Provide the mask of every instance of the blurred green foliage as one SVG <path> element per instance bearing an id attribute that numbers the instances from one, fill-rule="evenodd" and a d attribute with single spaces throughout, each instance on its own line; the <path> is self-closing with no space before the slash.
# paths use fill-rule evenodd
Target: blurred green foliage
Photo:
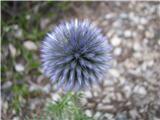
<path id="1" fill-rule="evenodd" d="M 58 2 L 48 1 L 44 2 L 24 1 L 2 1 L 1 4 L 1 11 L 2 15 L 1 20 L 1 35 L 2 43 L 1 41 L 2 47 L 1 51 L 2 53 L 2 64 L 1 68 L 2 78 L 1 80 L 2 86 L 8 81 L 10 81 L 14 84 L 9 88 L 8 92 L 14 96 L 11 97 L 11 101 L 9 106 L 11 106 L 11 110 L 15 110 L 18 114 L 23 106 L 22 102 L 29 97 L 31 93 L 29 93 L 29 85 L 28 81 L 24 80 L 29 76 L 31 77 L 33 76 L 37 76 L 37 77 L 41 74 L 39 70 L 40 66 L 39 54 L 39 50 L 34 51 L 30 51 L 25 48 L 24 49 L 23 42 L 27 40 L 33 41 L 37 46 L 39 46 L 41 41 L 48 30 L 48 28 L 47 27 L 43 29 L 41 28 L 40 23 L 42 18 L 46 18 L 50 19 L 50 24 L 54 23 L 63 16 L 64 12 L 66 12 L 70 10 L 71 3 L 69 2 Z M 19 62 L 23 62 L 25 66 L 25 70 L 22 72 L 17 72 L 15 69 L 14 65 Z M 12 57 L 9 51 L 9 45 L 12 44 L 16 49 L 16 56 Z M 17 29 L 22 31 L 22 36 L 18 37 L 15 34 Z M 5 89 L 3 90 L 2 88 L 2 93 L 3 91 L 5 95 Z M 18 83 L 20 82 L 21 84 Z"/>

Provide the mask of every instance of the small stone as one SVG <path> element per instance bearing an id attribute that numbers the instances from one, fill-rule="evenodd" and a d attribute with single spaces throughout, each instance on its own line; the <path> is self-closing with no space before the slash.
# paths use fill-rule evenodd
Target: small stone
<path id="1" fill-rule="evenodd" d="M 91 98 L 92 96 L 91 92 L 89 91 L 85 91 L 84 95 L 88 98 Z"/>
<path id="2" fill-rule="evenodd" d="M 113 22 L 113 27 L 118 28 L 116 27 L 121 27 L 122 21 L 123 20 L 115 20 L 117 21 Z"/>
<path id="3" fill-rule="evenodd" d="M 20 72 L 24 71 L 24 66 L 21 64 L 16 64 L 15 66 L 15 70 L 18 72 Z"/>
<path id="4" fill-rule="evenodd" d="M 136 51 L 141 51 L 142 47 L 139 42 L 134 42 L 133 49 Z"/>
<path id="5" fill-rule="evenodd" d="M 124 91 L 126 98 L 129 98 L 131 96 L 132 92 L 132 86 L 130 85 L 125 85 L 123 89 L 124 89 Z"/>
<path id="6" fill-rule="evenodd" d="M 160 120 L 160 118 L 154 117 L 153 120 Z"/>
<path id="7" fill-rule="evenodd" d="M 132 32 L 130 30 L 126 30 L 124 33 L 124 35 L 127 39 L 128 38 L 132 36 Z"/>
<path id="8" fill-rule="evenodd" d="M 9 44 L 9 49 L 12 57 L 15 57 L 16 55 L 16 48 L 11 44 Z"/>
<path id="9" fill-rule="evenodd" d="M 110 85 L 114 85 L 115 81 L 114 80 L 110 80 L 106 79 L 105 81 L 104 79 L 104 85 L 108 85 L 106 86 Z"/>
<path id="10" fill-rule="evenodd" d="M 152 38 L 154 37 L 154 32 L 148 31 L 146 31 L 145 34 L 146 37 L 151 39 Z"/>
<path id="11" fill-rule="evenodd" d="M 95 120 L 96 120 L 100 119 L 98 118 L 101 117 L 102 113 L 101 115 L 101 112 L 96 112 L 94 116 Z"/>
<path id="12" fill-rule="evenodd" d="M 5 82 L 2 86 L 2 89 L 6 89 L 12 86 L 12 82 L 10 81 Z"/>
<path id="13" fill-rule="evenodd" d="M 137 110 L 133 109 L 129 111 L 129 113 L 132 119 L 135 120 L 136 120 L 137 116 L 138 118 L 138 114 Z"/>
<path id="14" fill-rule="evenodd" d="M 111 39 L 111 44 L 114 46 L 119 46 L 121 43 L 121 39 L 119 37 L 115 36 Z"/>
<path id="15" fill-rule="evenodd" d="M 134 87 L 133 92 L 136 93 L 143 95 L 146 95 L 147 93 L 146 89 L 145 88 L 145 87 L 138 85 Z"/>
<path id="16" fill-rule="evenodd" d="M 132 35 L 135 39 L 136 38 L 138 34 L 135 30 L 134 32 L 133 30 Z"/>
<path id="17" fill-rule="evenodd" d="M 102 91 L 101 90 L 101 87 L 100 89 L 99 85 L 96 84 L 92 86 L 92 89 L 98 92 Z"/>
<path id="18" fill-rule="evenodd" d="M 142 55 L 141 52 L 134 52 L 133 55 L 136 59 L 142 59 Z"/>
<path id="19" fill-rule="evenodd" d="M 91 108 L 91 109 L 95 107 L 96 105 L 96 103 L 94 102 L 91 103 L 90 101 L 87 105 L 87 108 Z"/>
<path id="20" fill-rule="evenodd" d="M 107 120 L 111 120 L 113 118 L 113 114 L 107 113 L 105 113 L 104 116 L 105 118 L 106 116 Z"/>
<path id="21" fill-rule="evenodd" d="M 121 85 L 124 85 L 126 81 L 126 79 L 124 77 L 120 76 L 119 79 Z"/>
<path id="22" fill-rule="evenodd" d="M 144 30 L 144 26 L 142 25 L 138 25 L 138 29 L 140 30 Z"/>
<path id="23" fill-rule="evenodd" d="M 138 24 L 139 22 L 139 17 L 135 15 L 135 13 L 134 12 L 130 12 L 129 15 L 130 21 L 131 19 L 133 23 Z"/>
<path id="24" fill-rule="evenodd" d="M 147 21 L 146 16 L 145 18 L 143 17 L 141 18 L 140 19 L 140 24 L 143 24 L 144 25 L 148 23 L 148 19 Z"/>
<path id="25" fill-rule="evenodd" d="M 160 40 L 159 38 L 158 43 L 160 46 Z"/>
<path id="26" fill-rule="evenodd" d="M 116 47 L 114 51 L 114 55 L 118 56 L 121 55 L 122 51 L 123 50 L 119 47 Z"/>
<path id="27" fill-rule="evenodd" d="M 85 113 L 88 117 L 92 117 L 92 111 L 90 110 L 86 110 Z"/>
<path id="28" fill-rule="evenodd" d="M 48 24 L 49 24 L 50 20 L 48 18 L 45 18 L 41 19 L 40 23 L 40 27 L 42 30 L 45 29 Z"/>
<path id="29" fill-rule="evenodd" d="M 128 18 L 128 14 L 126 13 L 121 13 L 120 16 L 123 20 L 124 19 Z"/>
<path id="30" fill-rule="evenodd" d="M 26 19 L 29 20 L 30 20 L 31 16 L 32 15 L 27 14 L 29 15 L 26 15 Z"/>
<path id="31" fill-rule="evenodd" d="M 108 31 L 106 35 L 107 37 L 111 38 L 112 36 L 115 32 L 115 31 L 116 30 L 112 29 Z"/>
<path id="32" fill-rule="evenodd" d="M 16 30 L 20 27 L 16 24 L 15 24 L 11 26 L 12 29 Z"/>
<path id="33" fill-rule="evenodd" d="M 52 99 L 53 101 L 57 101 L 61 98 L 60 97 L 58 94 L 54 93 L 55 94 L 51 94 Z"/>
<path id="34" fill-rule="evenodd" d="M 11 120 L 20 120 L 18 116 L 16 116 Z"/>
<path id="35" fill-rule="evenodd" d="M 23 44 L 26 49 L 31 50 L 37 50 L 38 49 L 35 43 L 31 41 L 25 41 L 27 42 L 23 42 L 25 43 Z"/>
<path id="36" fill-rule="evenodd" d="M 140 59 L 135 60 L 137 59 L 131 59 L 129 60 L 128 58 L 126 61 L 125 59 L 124 66 L 128 69 L 133 69 L 138 67 L 138 65 L 139 65 L 137 60 L 138 60 Z"/>
<path id="37" fill-rule="evenodd" d="M 14 37 L 18 38 L 22 38 L 23 34 L 23 32 L 21 28 L 16 24 L 15 24 L 11 26 L 11 28 L 13 31 L 13 33 L 11 33 L 15 36 Z"/>
<path id="38" fill-rule="evenodd" d="M 51 86 L 52 85 L 48 84 L 43 87 L 43 91 L 46 93 L 49 93 L 50 91 Z"/>
<path id="39" fill-rule="evenodd" d="M 12 111 L 13 114 L 16 114 L 16 110 L 14 108 Z"/>
<path id="40" fill-rule="evenodd" d="M 82 105 L 86 105 L 87 103 L 87 99 L 85 98 L 81 98 L 80 102 L 81 102 Z"/>
<path id="41" fill-rule="evenodd" d="M 93 96 L 97 97 L 99 95 L 97 91 L 94 91 L 93 94 Z"/>
<path id="42" fill-rule="evenodd" d="M 123 97 L 121 93 L 116 93 L 117 102 L 118 101 L 122 101 L 123 99 Z"/>
<path id="43" fill-rule="evenodd" d="M 7 112 L 7 111 L 9 107 L 8 102 L 4 102 L 2 103 L 3 107 L 3 111 L 6 112 Z"/>
<path id="44" fill-rule="evenodd" d="M 97 110 L 101 110 L 99 111 L 103 110 L 101 111 L 106 110 L 114 110 L 114 106 L 112 105 L 104 105 L 100 103 L 99 105 L 98 103 Z"/>
<path id="45" fill-rule="evenodd" d="M 102 100 L 102 103 L 110 103 L 111 101 L 111 100 L 108 96 L 104 96 L 106 97 Z"/>
<path id="46" fill-rule="evenodd" d="M 148 67 L 152 67 L 154 63 L 154 61 L 152 60 L 147 61 L 143 62 L 142 66 L 141 67 L 141 68 L 144 72 L 147 68 Z"/>
<path id="47" fill-rule="evenodd" d="M 128 120 L 126 115 L 122 113 L 118 113 L 116 116 L 116 119 L 114 120 Z"/>
<path id="48" fill-rule="evenodd" d="M 147 66 L 150 67 L 152 67 L 154 64 L 154 60 L 151 60 L 147 62 Z"/>
<path id="49" fill-rule="evenodd" d="M 109 13 L 105 15 L 105 19 L 110 19 L 116 16 L 114 15 L 116 14 L 110 13 Z"/>
<path id="50" fill-rule="evenodd" d="M 125 33 L 121 30 L 116 30 L 116 34 L 119 36 L 123 36 L 124 34 Z"/>
<path id="51" fill-rule="evenodd" d="M 118 70 L 114 69 L 110 69 L 109 72 L 111 75 L 117 78 L 121 75 L 120 74 Z"/>
<path id="52" fill-rule="evenodd" d="M 127 59 L 132 57 L 133 51 L 131 48 L 125 47 L 122 49 L 122 53 L 117 59 L 118 62 L 122 62 L 126 60 L 127 60 Z"/>

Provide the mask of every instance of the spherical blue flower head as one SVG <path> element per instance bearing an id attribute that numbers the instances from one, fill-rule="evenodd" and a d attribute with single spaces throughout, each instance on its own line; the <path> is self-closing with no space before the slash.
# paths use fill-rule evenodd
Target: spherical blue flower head
<path id="1" fill-rule="evenodd" d="M 110 54 L 109 54 L 112 48 L 108 43 L 106 39 L 101 33 L 100 29 L 97 28 L 86 20 L 82 21 L 74 20 L 69 21 L 71 22 L 64 22 L 54 28 L 54 30 L 47 34 L 43 42 L 41 47 L 41 51 L 42 65 L 44 73 L 51 79 L 53 83 L 56 83 L 58 89 L 59 88 L 64 88 L 64 90 L 77 90 L 82 89 L 88 87 L 94 83 L 99 83 L 106 71 L 109 67 L 109 62 L 111 58 Z"/>

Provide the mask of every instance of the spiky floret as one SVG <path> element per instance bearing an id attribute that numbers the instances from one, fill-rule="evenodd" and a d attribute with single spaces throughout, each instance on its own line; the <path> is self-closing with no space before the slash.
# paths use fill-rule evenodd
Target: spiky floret
<path id="1" fill-rule="evenodd" d="M 106 39 L 101 33 L 100 29 L 96 27 L 88 21 L 87 20 L 81 21 L 76 20 L 72 20 L 69 22 L 64 22 L 54 28 L 54 30 L 47 34 L 42 43 L 41 49 L 41 53 L 42 65 L 44 73 L 51 79 L 53 83 L 56 83 L 58 89 L 59 88 L 63 88 L 66 90 L 77 90 L 88 87 L 94 83 L 99 83 L 109 66 L 108 63 L 111 59 L 110 54 L 109 54 L 112 48 L 108 43 Z"/>

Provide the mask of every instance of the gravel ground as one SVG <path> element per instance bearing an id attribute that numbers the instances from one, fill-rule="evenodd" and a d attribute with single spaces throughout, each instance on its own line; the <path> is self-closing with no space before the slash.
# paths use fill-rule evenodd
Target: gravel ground
<path id="1" fill-rule="evenodd" d="M 93 20 L 95 24 L 99 26 L 103 29 L 103 33 L 107 36 L 109 41 L 113 46 L 113 61 L 112 63 L 113 67 L 109 70 L 107 75 L 103 82 L 100 86 L 94 86 L 90 91 L 85 92 L 87 98 L 83 100 L 86 112 L 89 116 L 94 116 L 95 119 L 102 120 L 160 120 L 160 71 L 160 34 L 160 3 L 138 2 L 107 2 L 103 2 L 98 4 L 94 3 L 96 7 L 89 8 L 84 6 L 81 8 L 76 8 L 77 13 L 79 14 L 80 18 L 89 18 Z"/>
<path id="2" fill-rule="evenodd" d="M 85 97 L 81 101 L 87 115 L 92 116 L 97 120 L 160 120 L 160 71 L 160 25 L 160 2 L 95 2 L 91 5 L 81 4 L 77 3 L 76 5 L 72 7 L 74 15 L 64 15 L 62 19 L 69 19 L 75 17 L 82 19 L 88 19 L 101 28 L 103 33 L 107 36 L 109 41 L 113 46 L 113 54 L 112 67 L 107 73 L 105 78 L 102 83 L 98 86 L 94 86 L 90 90 L 84 91 Z M 40 89 L 46 94 L 41 97 L 34 97 L 33 99 L 29 99 L 27 104 L 28 108 L 21 112 L 20 117 L 13 114 L 16 112 L 12 110 L 12 113 L 7 113 L 8 106 L 8 102 L 5 101 L 8 97 L 2 94 L 2 98 L 5 97 L 1 102 L 2 106 L 2 110 L 3 118 L 6 118 L 15 120 L 19 120 L 23 117 L 23 113 L 40 108 L 43 102 L 44 104 L 47 98 L 51 98 L 54 100 L 58 99 L 59 95 L 58 97 L 50 88 L 51 88 L 49 81 L 48 83 L 42 74 L 37 77 L 33 76 L 25 76 L 24 80 L 28 81 L 29 87 L 29 91 L 32 91 L 36 89 Z M 27 41 L 23 43 L 24 47 L 29 50 L 36 50 L 39 48 L 31 41 Z M 20 64 L 16 64 L 14 69 L 18 72 L 24 71 L 25 67 Z M 9 48 L 11 56 L 14 57 L 16 53 L 16 48 L 10 44 Z M 42 29 L 45 28 L 49 20 L 47 19 L 41 19 L 41 23 L 40 25 Z M 6 88 L 10 87 L 12 83 L 9 81 L 2 85 L 2 90 L 5 90 Z M 20 30 L 17 34 L 17 37 L 21 35 Z M 43 87 L 38 85 L 43 83 Z M 55 25 L 52 25 L 48 28 L 51 28 Z M 22 100 L 22 102 L 26 102 Z"/>

